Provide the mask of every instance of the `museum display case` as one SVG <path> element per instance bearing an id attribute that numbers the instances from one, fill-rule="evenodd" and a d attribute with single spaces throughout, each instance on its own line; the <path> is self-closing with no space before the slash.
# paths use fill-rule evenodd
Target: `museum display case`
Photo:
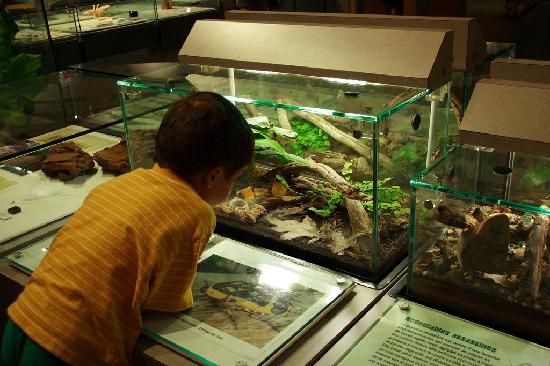
<path id="1" fill-rule="evenodd" d="M 17 31 L 14 42 L 15 49 L 21 53 L 41 55 L 41 72 L 50 72 L 60 68 L 64 63 L 64 58 L 74 62 L 79 60 L 77 25 L 74 8 L 65 5 L 47 9 L 41 1 L 27 4 L 7 4 L 5 8 L 8 14 L 14 19 Z"/>
<path id="2" fill-rule="evenodd" d="M 0 131 L 0 254 L 4 254 L 14 249 L 12 240 L 43 226 L 73 213 L 80 205 L 87 194 L 94 186 L 111 178 L 116 174 L 129 170 L 126 145 L 118 145 L 124 135 L 117 88 L 115 79 L 104 76 L 66 71 L 37 76 L 31 80 L 25 79 L 0 85 L 2 125 Z M 99 151 L 113 146 L 117 147 L 97 155 Z"/>
<path id="3" fill-rule="evenodd" d="M 220 1 L 204 0 L 199 1 L 185 0 L 156 0 L 157 18 L 159 21 L 164 19 L 176 17 L 184 16 L 209 10 L 210 9 L 215 9 L 219 12 L 221 9 Z"/>
<path id="4" fill-rule="evenodd" d="M 408 182 L 411 176 L 431 163 L 446 147 L 446 118 L 448 109 L 447 84 L 443 82 L 434 88 L 406 85 L 412 79 L 403 77 L 401 86 L 383 82 L 384 76 L 355 73 L 358 79 L 341 78 L 349 73 L 333 70 L 323 72 L 328 76 L 309 76 L 281 71 L 290 67 L 283 47 L 271 42 L 273 52 L 263 55 L 273 61 L 279 59 L 287 65 L 246 64 L 251 68 L 234 69 L 216 65 L 216 58 L 207 56 L 209 65 L 185 64 L 119 82 L 123 113 L 140 117 L 125 120 L 126 131 L 132 168 L 152 166 L 156 131 L 167 108 L 183 96 L 196 91 L 214 91 L 233 101 L 246 117 L 256 134 L 256 163 L 237 183 L 231 199 L 216 208 L 220 233 L 365 278 L 379 279 L 405 256 L 408 238 Z M 180 54 L 183 60 L 200 61 L 192 57 L 194 45 L 205 44 L 203 36 L 215 38 L 229 27 L 242 33 L 241 27 L 249 28 L 249 35 L 257 34 L 265 24 L 199 21 L 206 29 L 193 29 Z M 426 50 L 424 67 L 440 67 L 440 62 L 450 62 L 450 51 L 441 59 L 439 43 L 436 50 Z M 333 32 L 331 27 L 292 26 L 305 44 L 320 31 Z M 362 40 L 377 39 L 381 32 L 388 36 L 401 38 L 407 32 L 366 29 Z M 424 32 L 427 37 L 440 37 L 446 33 Z M 361 69 L 370 62 L 364 58 L 355 56 L 355 60 L 361 60 Z M 242 46 L 258 47 L 250 38 Z M 345 59 L 351 51 L 340 50 L 340 55 Z M 269 33 L 275 41 L 277 31 L 273 28 Z M 299 70 L 305 73 L 316 73 L 312 68 Z M 345 63 L 337 66 L 344 70 L 352 66 Z M 219 58 L 218 64 L 232 62 Z M 213 44 L 212 50 L 220 50 L 219 45 Z M 262 66 L 273 71 L 256 70 Z"/>
<path id="5" fill-rule="evenodd" d="M 0 129 L 0 161 L 26 152 L 43 144 L 38 141 L 36 137 L 72 125 L 77 125 L 92 130 L 110 126 L 122 122 L 116 83 L 116 79 L 103 75 L 92 74 L 70 71 L 61 71 L 10 82 L 0 85 L 0 96 L 3 102 L 0 111 L 3 123 Z M 69 138 L 73 135 L 83 135 L 81 131 L 72 131 L 66 135 L 62 134 L 52 140 L 54 142 Z M 122 135 L 122 130 L 119 126 L 119 135 Z"/>
<path id="6" fill-rule="evenodd" d="M 549 112 L 550 84 L 533 84 L 491 79 L 478 82 L 460 129 L 461 141 L 468 144 L 456 147 L 436 163 L 410 182 L 414 188 L 411 212 L 411 238 L 409 252 L 409 278 L 408 293 L 416 299 L 450 310 L 467 318 L 546 345 L 550 339 L 550 292 L 548 286 L 550 271 L 548 251 L 550 216 L 550 138 L 546 117 Z"/>
<path id="7" fill-rule="evenodd" d="M 154 0 L 133 0 L 111 1 L 99 3 L 93 1 L 81 0 L 76 3 L 75 8 L 77 17 L 78 29 L 80 33 L 84 33 L 105 30 L 111 28 L 118 28 L 143 23 L 152 23 L 156 22 L 156 4 Z"/>

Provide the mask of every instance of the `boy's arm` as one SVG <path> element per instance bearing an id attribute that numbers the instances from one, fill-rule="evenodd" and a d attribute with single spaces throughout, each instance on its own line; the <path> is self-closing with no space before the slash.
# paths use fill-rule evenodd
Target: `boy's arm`
<path id="1" fill-rule="evenodd" d="M 203 250 L 210 235 L 210 232 L 197 228 L 192 238 L 185 243 L 172 243 L 172 248 L 178 248 L 170 254 L 166 255 L 166 253 L 159 255 L 159 260 L 152 273 L 149 282 L 148 294 L 142 306 L 143 309 L 171 312 L 184 310 L 189 308 L 193 305 L 192 284 L 196 273 L 198 261 Z"/>

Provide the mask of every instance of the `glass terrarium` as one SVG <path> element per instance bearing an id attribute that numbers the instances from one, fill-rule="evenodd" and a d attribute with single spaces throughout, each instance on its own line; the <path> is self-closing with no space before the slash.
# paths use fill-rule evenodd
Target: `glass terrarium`
<path id="1" fill-rule="evenodd" d="M 194 64 L 184 64 L 120 82 L 123 111 L 130 118 L 124 118 L 132 168 L 152 166 L 156 133 L 166 109 L 178 99 L 195 91 L 217 92 L 232 101 L 247 119 L 256 136 L 256 159 L 254 165 L 238 180 L 230 200 L 217 206 L 218 231 L 222 234 L 369 279 L 378 279 L 403 258 L 407 249 L 408 234 L 409 178 L 432 162 L 446 147 L 447 85 L 433 89 L 371 82 L 366 79 L 347 79 L 335 76 L 307 76 L 303 74 Z M 195 26 L 183 49 L 196 38 Z"/>
<path id="2" fill-rule="evenodd" d="M 522 332 L 539 334 L 535 337 L 550 339 L 550 289 L 548 285 L 550 266 L 548 253 L 550 214 L 550 158 L 465 145 L 455 148 L 444 158 L 411 182 L 415 189 L 411 222 L 415 224 L 411 234 L 409 274 L 409 292 L 411 296 L 452 309 L 473 318 Z"/>
<path id="3" fill-rule="evenodd" d="M 548 252 L 550 216 L 550 135 L 547 127 L 548 121 L 550 89 L 548 84 L 523 83 L 505 80 L 489 79 L 478 81 L 460 130 L 461 141 L 467 145 L 457 147 L 411 182 L 415 189 L 411 222 L 414 226 L 411 235 L 409 255 L 409 293 L 414 297 L 458 312 L 462 315 L 547 344 L 550 337 L 550 265 Z"/>
<path id="4" fill-rule="evenodd" d="M 445 108 L 447 101 L 444 87 L 433 92 L 425 89 L 373 84 L 364 81 L 324 78 L 193 65 L 181 65 L 173 68 L 120 82 L 123 106 L 126 113 L 137 117 L 126 120 L 127 136 L 132 167 L 151 167 L 153 163 L 154 141 L 156 133 L 166 109 L 181 97 L 197 90 L 218 92 L 234 102 L 257 134 L 255 164 L 237 183 L 231 200 L 216 207 L 219 229 L 243 239 L 365 277 L 381 274 L 404 256 L 408 234 L 408 181 L 413 174 L 424 168 L 445 145 Z"/>

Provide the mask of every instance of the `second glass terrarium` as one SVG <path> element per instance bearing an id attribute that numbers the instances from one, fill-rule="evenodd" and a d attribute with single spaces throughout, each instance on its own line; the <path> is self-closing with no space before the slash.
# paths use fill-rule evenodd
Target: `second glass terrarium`
<path id="1" fill-rule="evenodd" d="M 256 135 L 256 162 L 238 181 L 230 200 L 217 206 L 218 230 L 223 234 L 369 279 L 377 279 L 405 256 L 408 238 L 408 181 L 412 175 L 426 167 L 446 146 L 447 85 L 431 90 L 426 88 L 401 86 L 357 80 L 201 65 L 186 64 L 120 82 L 123 111 L 126 116 L 126 130 L 132 167 L 152 167 L 156 133 L 166 109 L 180 98 L 195 91 L 213 91 L 221 94 L 233 102 L 247 119 Z"/>
<path id="2" fill-rule="evenodd" d="M 470 144 L 456 147 L 440 160 L 411 181 L 414 191 L 411 224 L 412 225 L 409 255 L 409 294 L 423 301 L 452 311 L 466 317 L 546 345 L 550 339 L 550 266 L 548 252 L 550 216 L 550 136 L 547 129 L 550 94 L 549 84 L 522 83 L 504 80 L 488 79 L 477 82 L 470 104 L 460 128 L 461 141 Z"/>

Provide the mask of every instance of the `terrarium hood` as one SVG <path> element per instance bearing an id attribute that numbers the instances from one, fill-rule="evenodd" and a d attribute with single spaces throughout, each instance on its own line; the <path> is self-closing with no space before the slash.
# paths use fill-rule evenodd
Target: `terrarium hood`
<path id="1" fill-rule="evenodd" d="M 460 126 L 460 143 L 495 148 L 500 150 L 511 151 L 544 156 L 550 156 L 550 84 L 520 82 L 516 81 L 492 79 L 483 79 L 477 83 L 465 114 Z"/>
<path id="2" fill-rule="evenodd" d="M 550 61 L 523 59 L 516 59 L 498 58 L 491 63 L 490 78 L 493 79 L 500 79 L 539 83 L 545 83 L 550 84 Z"/>
<path id="3" fill-rule="evenodd" d="M 351 26 L 388 27 L 433 29 L 448 29 L 454 31 L 452 69 L 460 71 L 470 70 L 484 61 L 486 50 L 486 45 L 479 21 L 473 18 L 443 17 L 403 16 L 399 15 L 365 14 L 331 13 L 297 12 L 257 11 L 246 11 L 232 10 L 225 13 L 225 18 L 229 20 L 258 22 L 287 23 L 299 24 L 306 23 L 329 24 Z"/>
<path id="4" fill-rule="evenodd" d="M 315 76 L 362 80 L 367 82 L 433 89 L 443 85 L 451 79 L 451 72 L 453 32 L 446 30 L 436 31 L 430 30 L 391 28 L 380 28 L 302 24 L 279 24 L 202 20 L 196 22 L 179 53 L 179 61 L 184 63 L 288 73 Z"/>

